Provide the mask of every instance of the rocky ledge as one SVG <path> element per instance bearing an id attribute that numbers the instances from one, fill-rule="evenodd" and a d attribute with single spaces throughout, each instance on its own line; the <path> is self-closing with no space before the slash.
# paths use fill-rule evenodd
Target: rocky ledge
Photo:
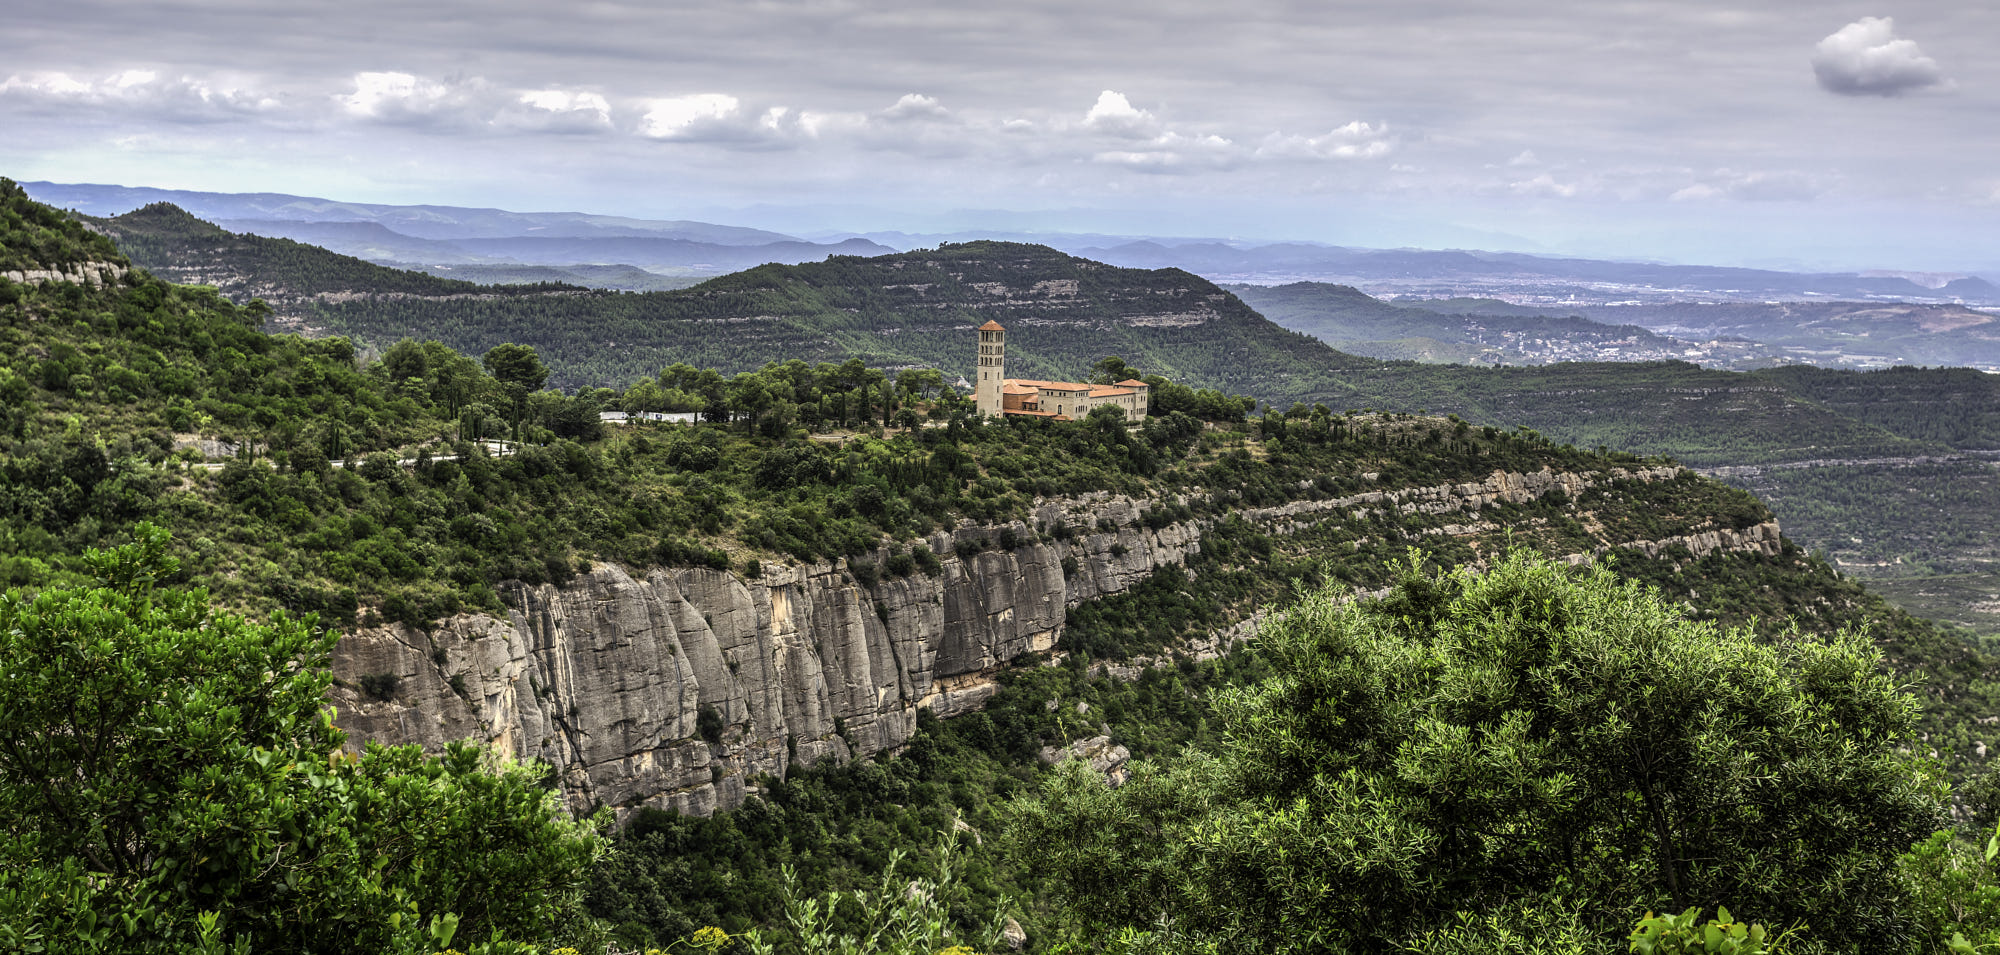
<path id="1" fill-rule="evenodd" d="M 1181 563 L 1200 549 L 1201 521 L 1148 529 L 1140 521 L 1141 501 L 1101 495 L 1042 504 L 1029 522 L 939 532 L 927 542 L 943 558 L 940 572 L 863 583 L 842 563 L 770 566 L 756 579 L 712 569 L 595 567 L 562 585 L 514 586 L 503 592 L 508 615 L 462 614 L 425 630 L 401 625 L 356 629 L 335 650 L 333 701 L 353 742 L 418 743 L 432 748 L 469 738 L 552 766 L 573 809 L 655 806 L 699 814 L 739 805 L 760 775 L 783 776 L 795 761 L 839 760 L 898 748 L 912 735 L 920 709 L 945 718 L 979 708 L 998 688 L 997 673 L 1020 655 L 1054 648 L 1070 607 L 1128 589 L 1165 564 Z M 1637 472 L 1496 474 L 1485 482 L 1383 491 L 1241 513 L 1278 533 L 1380 510 L 1438 513 L 1579 490 L 1599 482 L 1667 480 L 1676 468 Z M 1778 539 L 1776 525 L 1637 543 L 1651 553 L 1679 543 L 1694 551 L 1773 549 Z M 1085 530 L 1066 540 L 1036 532 L 1058 524 Z M 1019 541 L 1012 550 L 993 548 L 993 540 Z"/>

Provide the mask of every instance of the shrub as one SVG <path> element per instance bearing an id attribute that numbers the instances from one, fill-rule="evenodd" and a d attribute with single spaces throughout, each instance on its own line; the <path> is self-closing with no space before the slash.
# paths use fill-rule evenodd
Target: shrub
<path id="1" fill-rule="evenodd" d="M 604 850 L 592 823 L 570 821 L 536 770 L 454 742 L 438 757 L 410 747 L 345 752 L 324 701 L 335 634 L 281 613 L 262 624 L 211 610 L 206 591 L 160 587 L 176 570 L 165 532 L 142 523 L 131 545 L 84 555 L 96 584 L 0 594 L 0 818 L 8 819 L 9 839 L 0 842 L 0 947 L 33 952 L 46 938 L 64 952 L 105 953 L 248 950 L 317 953 L 439 950 L 460 936 L 503 943 L 554 941 L 558 925 L 577 919 L 580 881 Z"/>
<path id="2" fill-rule="evenodd" d="M 874 562 L 864 559 L 849 559 L 848 564 L 848 570 L 851 576 L 862 586 L 866 588 L 873 588 L 878 583 L 878 568 Z"/>
<path id="3" fill-rule="evenodd" d="M 364 674 L 360 680 L 362 691 L 368 698 L 379 701 L 391 700 L 400 685 L 400 676 L 392 673 Z"/>
<path id="4" fill-rule="evenodd" d="M 701 704 L 697 712 L 697 736 L 711 745 L 720 744 L 725 726 L 723 718 L 719 711 L 711 705 Z"/>
<path id="5" fill-rule="evenodd" d="M 1679 606 L 1596 565 L 1578 569 L 1515 554 L 1485 572 L 1425 573 L 1409 565 L 1387 597 L 1357 602 L 1330 585 L 1264 624 L 1258 650 L 1277 676 L 1215 700 L 1228 744 L 1217 759 L 1192 759 L 1101 798 L 1059 775 L 1037 801 L 1016 804 L 1009 839 L 1083 918 L 1115 917 L 1133 928 L 1170 913 L 1184 930 L 1253 950 L 1277 950 L 1309 937 L 1332 949 L 1378 951 L 1449 924 L 1471 899 L 1474 914 L 1560 892 L 1594 920 L 1592 935 L 1620 932 L 1644 911 L 1681 911 L 1701 899 L 1730 898 L 1774 924 L 1809 923 L 1815 940 L 1842 952 L 1924 934 L 1895 866 L 1898 854 L 1945 822 L 1936 770 L 1911 756 L 1917 705 L 1880 666 L 1879 650 L 1858 634 L 1788 635 L 1775 640 L 1685 619 Z"/>

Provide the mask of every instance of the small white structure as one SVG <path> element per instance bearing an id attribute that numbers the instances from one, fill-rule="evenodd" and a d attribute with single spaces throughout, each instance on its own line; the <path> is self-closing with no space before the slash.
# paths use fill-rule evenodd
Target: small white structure
<path id="1" fill-rule="evenodd" d="M 600 420 L 609 424 L 626 424 L 636 420 L 658 423 L 696 423 L 699 419 L 699 412 L 676 412 L 672 413 L 652 412 L 640 412 L 606 411 L 600 413 Z"/>

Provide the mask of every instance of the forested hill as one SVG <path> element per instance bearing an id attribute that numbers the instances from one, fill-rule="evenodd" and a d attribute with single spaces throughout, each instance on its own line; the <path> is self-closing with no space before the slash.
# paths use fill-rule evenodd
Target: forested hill
<path id="1" fill-rule="evenodd" d="M 426 273 L 389 268 L 292 240 L 229 232 L 162 201 L 112 218 L 84 220 L 114 239 L 132 263 L 178 283 L 212 285 L 240 303 L 258 297 L 281 309 L 310 300 L 351 296 L 443 296 L 536 294 L 573 288 L 559 285 L 494 287 L 438 277 Z"/>
<path id="2" fill-rule="evenodd" d="M 232 235 L 168 207 L 155 206 L 107 222 L 139 265 L 168 261 L 168 275 L 243 289 L 272 288 L 292 297 L 276 316 L 314 335 L 342 335 L 382 350 L 403 338 L 434 340 L 468 355 L 511 341 L 536 347 L 556 388 L 624 387 L 678 362 L 734 374 L 793 359 L 809 362 L 858 360 L 877 369 L 936 367 L 947 381 L 975 373 L 972 329 L 992 318 L 1009 327 L 1009 374 L 1057 380 L 1084 376 L 1103 356 L 1116 355 L 1145 373 L 1273 403 L 1458 414 L 1476 423 L 1530 427 L 1562 443 L 1675 456 L 1696 467 L 1948 454 L 1975 433 L 2000 442 L 2000 431 L 1975 418 L 1942 430 L 1928 411 L 1892 417 L 1869 401 L 1825 404 L 1852 382 L 1866 390 L 1882 379 L 1854 374 L 1749 376 L 1676 362 L 1556 364 L 1529 368 L 1469 368 L 1360 357 L 1267 320 L 1235 295 L 1186 271 L 1118 268 L 1035 245 L 981 241 L 876 257 L 835 256 L 818 263 L 761 266 L 682 290 L 637 294 L 599 291 L 532 294 L 533 287 L 499 290 L 382 268 L 293 242 Z M 1927 372 L 1896 379 L 1896 389 L 1921 407 L 1942 382 Z M 1357 310 L 1424 317 L 1354 293 Z"/>
<path id="3" fill-rule="evenodd" d="M 380 298 L 312 303 L 307 320 L 323 331 L 382 346 L 404 337 L 439 340 L 463 352 L 478 353 L 505 341 L 535 346 L 552 369 L 551 382 L 561 387 L 622 386 L 678 361 L 735 373 L 790 359 L 837 362 L 856 357 L 873 367 L 935 366 L 949 379 L 974 372 L 971 330 L 991 318 L 1009 327 L 1009 372 L 1019 377 L 1074 378 L 1103 355 L 1140 355 L 1148 372 L 1287 402 L 1317 393 L 1329 371 L 1370 364 L 1272 324 L 1211 283 L 1179 270 L 1147 271 L 1110 267 L 1034 245 L 978 242 L 879 257 L 834 256 L 816 264 L 761 266 L 678 291 L 641 294 L 610 293 L 478 299 Z"/>
<path id="4" fill-rule="evenodd" d="M 103 235 L 79 228 L 59 211 L 29 200 L 13 181 L 0 178 L 0 272 L 48 271 L 89 263 L 104 262 L 125 263 L 120 250 Z"/>

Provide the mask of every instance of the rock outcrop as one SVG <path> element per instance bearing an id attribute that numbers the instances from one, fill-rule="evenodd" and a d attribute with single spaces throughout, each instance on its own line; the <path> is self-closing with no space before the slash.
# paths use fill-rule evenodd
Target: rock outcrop
<path id="1" fill-rule="evenodd" d="M 602 564 L 561 585 L 515 586 L 504 593 L 508 617 L 467 613 L 425 630 L 399 625 L 356 629 L 335 651 L 333 700 L 352 739 L 439 746 L 456 739 L 476 740 L 553 767 L 573 808 L 665 806 L 700 815 L 741 804 L 759 775 L 783 776 L 792 765 L 893 750 L 910 738 L 921 709 L 945 718 L 977 709 L 998 689 L 997 673 L 1019 655 L 1055 648 L 1070 607 L 1124 590 L 1200 551 L 1201 521 L 1147 529 L 1140 520 L 1143 501 L 1098 495 L 1041 504 L 1028 522 L 939 532 L 927 542 L 942 559 L 941 571 L 864 583 L 843 564 L 768 565 L 756 580 L 713 569 L 677 568 L 638 571 Z M 1671 479 L 1678 468 L 1632 473 L 1495 475 L 1486 482 L 1386 491 L 1238 512 L 1276 532 L 1385 510 L 1431 514 L 1534 499 L 1557 489 L 1573 494 L 1599 482 Z M 1776 525 L 1638 543 L 1651 553 L 1679 543 L 1698 553 L 1716 549 L 1768 550 L 1778 541 Z M 1249 631 L 1211 634 L 1199 650 L 1210 656 Z M 1059 525 L 1080 530 L 1074 537 L 1042 532 Z M 1089 758 L 1113 756 L 1108 738 Z"/>
<path id="2" fill-rule="evenodd" d="M 1084 760 L 1092 771 L 1104 775 L 1108 784 L 1115 788 L 1130 780 L 1129 763 L 1132 755 L 1127 747 L 1115 744 L 1107 733 L 1074 742 L 1064 747 L 1044 746 L 1039 755 L 1041 762 L 1051 765 L 1073 759 Z"/>
<path id="3" fill-rule="evenodd" d="M 47 282 L 67 282 L 83 285 L 100 286 L 113 284 L 121 280 L 129 272 L 128 268 L 120 264 L 105 262 L 83 262 L 56 269 L 0 271 L 0 278 L 19 284 L 41 284 Z"/>
<path id="4" fill-rule="evenodd" d="M 516 586 L 506 593 L 509 620 L 478 614 L 452 617 L 428 632 L 402 625 L 358 629 L 343 639 L 333 661 L 340 725 L 359 738 L 438 747 L 453 739 L 475 739 L 555 767 L 573 808 L 655 805 L 701 814 L 739 804 L 758 774 L 783 775 L 794 761 L 814 762 L 897 748 L 913 734 L 919 709 L 945 718 L 976 709 L 997 690 L 996 673 L 1020 654 L 1053 649 L 1068 610 L 1082 601 L 1125 590 L 1164 564 L 1183 562 L 1199 548 L 1197 527 L 1181 523 L 1152 531 L 1137 525 L 1138 502 L 1103 497 L 1042 506 L 1035 523 L 1117 528 L 1043 542 L 1025 523 L 936 534 L 928 544 L 946 557 L 937 577 L 920 573 L 865 586 L 844 568 L 827 563 L 771 568 L 755 581 L 712 569 L 653 569 L 640 576 L 603 564 L 562 585 Z M 1027 542 L 1010 551 L 989 548 L 1004 530 Z M 956 545 L 983 541 L 988 549 L 957 557 Z"/>

